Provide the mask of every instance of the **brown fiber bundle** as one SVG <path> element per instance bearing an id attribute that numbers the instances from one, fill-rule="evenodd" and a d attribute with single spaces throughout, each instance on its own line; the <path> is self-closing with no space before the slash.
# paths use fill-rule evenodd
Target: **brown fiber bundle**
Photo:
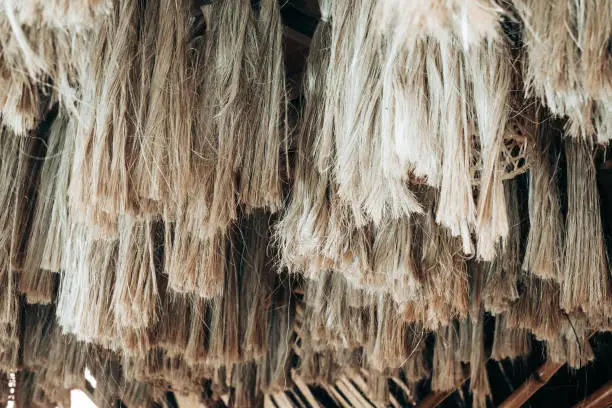
<path id="1" fill-rule="evenodd" d="M 303 271 L 307 275 L 315 276 L 323 266 L 324 260 L 321 254 L 328 222 L 329 203 L 327 194 L 328 176 L 316 170 L 314 158 L 312 154 L 315 142 L 323 125 L 326 81 L 330 55 L 331 29 L 329 18 L 331 1 L 320 1 L 322 19 L 316 29 L 311 42 L 303 82 L 304 105 L 297 135 L 297 150 L 292 192 L 283 215 L 275 227 L 275 238 L 281 250 L 281 263 L 291 271 Z"/>
<path id="2" fill-rule="evenodd" d="M 554 129 L 545 121 L 539 122 L 540 114 L 536 112 L 533 135 L 534 136 L 528 158 L 530 162 L 529 177 L 529 218 L 530 226 L 523 264 L 523 269 L 542 279 L 551 279 L 558 282 L 562 282 L 563 251 L 563 224 L 557 179 L 558 159 L 554 147 L 548 140 L 553 136 L 549 133 Z"/>
<path id="3" fill-rule="evenodd" d="M 491 358 L 500 361 L 504 359 L 509 359 L 513 360 L 519 358 L 529 355 L 531 348 L 531 337 L 528 330 L 522 329 L 516 329 L 507 327 L 505 314 L 503 314 L 496 317 L 495 326 L 494 339 L 491 352 Z"/>
<path id="4" fill-rule="evenodd" d="M 595 316 L 607 313 L 610 303 L 611 285 L 606 256 L 596 177 L 593 148 L 589 143 L 579 140 L 566 139 L 564 146 L 567 163 L 567 184 L 568 206 L 564 255 L 563 281 L 561 287 L 560 305 L 567 313 L 581 310 L 588 316 Z"/>
<path id="5" fill-rule="evenodd" d="M 237 219 L 236 179 L 239 173 L 245 151 L 245 143 L 254 137 L 251 133 L 254 111 L 257 106 L 253 100 L 253 84 L 249 78 L 257 78 L 258 56 L 256 52 L 258 42 L 254 14 L 249 1 L 240 0 L 236 2 L 217 2 L 213 4 L 211 14 L 211 47 L 208 72 L 209 78 L 209 100 L 206 105 L 210 111 L 204 113 L 214 120 L 208 127 L 207 139 L 216 151 L 217 155 L 213 193 L 210 211 L 209 227 L 212 232 L 225 231 L 230 223 Z M 255 166 L 255 163 L 245 163 L 246 166 Z"/>
<path id="6" fill-rule="evenodd" d="M 379 225 L 385 217 L 396 219 L 422 210 L 405 181 L 385 174 L 381 158 L 382 152 L 381 128 L 382 68 L 383 56 L 381 39 L 371 27 L 375 6 L 371 1 L 349 7 L 340 2 L 332 7 L 332 38 L 330 63 L 327 77 L 326 108 L 329 112 L 325 117 L 320 138 L 315 144 L 315 155 L 320 173 L 332 171 L 333 179 L 337 185 L 339 198 L 345 201 L 358 227 L 370 220 Z M 330 157 L 335 157 L 335 163 L 329 163 Z"/>
<path id="7" fill-rule="evenodd" d="M 440 70 L 443 83 L 440 123 L 440 131 L 442 135 L 444 150 L 442 161 L 442 175 L 440 187 L 440 197 L 437 205 L 436 222 L 450 229 L 451 233 L 462 238 L 463 249 L 466 254 L 472 254 L 474 250 L 470 233 L 476 223 L 476 207 L 472 190 L 472 176 L 470 172 L 470 168 L 472 161 L 472 139 L 475 128 L 469 110 L 469 100 L 470 96 L 465 64 L 455 42 L 439 42 L 438 51 L 439 55 L 437 63 L 441 66 Z"/>
<path id="8" fill-rule="evenodd" d="M 609 39 L 612 35 L 612 8 L 606 0 L 584 0 L 576 1 L 558 0 L 550 2 L 542 2 L 535 0 L 516 0 L 514 5 L 524 24 L 526 56 L 525 61 L 525 84 L 527 89 L 542 99 L 554 114 L 561 116 L 567 115 L 570 120 L 569 133 L 573 136 L 585 139 L 591 138 L 594 133 L 593 124 L 593 108 L 605 111 L 609 105 L 609 96 L 612 85 L 611 80 L 612 58 L 609 52 Z M 595 117 L 597 127 L 601 128 L 606 115 Z M 598 141 L 604 142 L 609 138 L 607 132 L 598 136 Z"/>
<path id="9" fill-rule="evenodd" d="M 117 216 L 121 213 L 134 213 L 138 207 L 138 201 L 128 171 L 134 162 L 136 143 L 131 136 L 135 133 L 134 120 L 139 100 L 132 100 L 140 95 L 134 72 L 138 61 L 133 55 L 140 55 L 137 29 L 141 8 L 137 2 L 121 2 L 120 6 L 100 24 L 91 45 L 95 53 L 84 65 L 80 75 L 83 102 L 79 105 L 79 118 L 75 146 L 75 153 L 69 190 L 70 207 L 74 218 L 89 225 L 100 227 L 103 233 L 107 235 L 116 233 Z"/>
<path id="10" fill-rule="evenodd" d="M 488 361 L 533 357 L 532 340 L 542 341 L 549 360 L 576 368 L 595 358 L 588 339 L 594 332 L 611 329 L 612 289 L 604 236 L 605 200 L 600 205 L 594 143 L 612 140 L 611 9 L 605 0 L 405 0 L 319 0 L 320 20 L 310 44 L 300 95 L 291 99 L 294 61 L 285 61 L 307 47 L 307 41 L 287 24 L 296 8 L 270 0 L 48 0 L 3 0 L 0 11 L 0 372 L 20 369 L 18 392 L 27 407 L 66 403 L 68 389 L 85 387 L 84 370 L 89 370 L 99 382 L 93 397 L 99 406 L 170 404 L 169 391 L 194 394 L 211 406 L 317 406 L 325 394 L 339 406 L 404 405 L 418 402 L 423 385 L 438 393 L 456 390 L 469 377 L 474 406 L 485 407 L 492 391 L 487 372 Z"/>
<path id="11" fill-rule="evenodd" d="M 428 312 L 424 317 L 425 326 L 432 329 L 438 329 L 449 325 L 455 317 L 464 318 L 468 315 L 469 295 L 467 267 L 462 251 L 460 240 L 451 236 L 449 231 L 435 223 L 432 211 L 429 211 L 424 218 L 422 227 L 422 251 L 421 258 L 423 281 L 423 297 L 429 305 L 424 309 Z M 425 301 L 420 299 L 419 303 Z"/>
<path id="12" fill-rule="evenodd" d="M 190 175 L 189 153 L 191 148 L 194 94 L 190 88 L 193 83 L 189 77 L 188 56 L 187 52 L 189 29 L 190 1 L 168 2 L 155 2 L 148 2 L 143 12 L 143 27 L 141 33 L 140 65 L 137 69 L 136 78 L 140 95 L 137 115 L 136 136 L 139 154 L 135 166 L 135 183 L 139 197 L 161 205 L 168 205 L 172 210 L 176 204 L 169 198 L 183 195 Z"/>
<path id="13" fill-rule="evenodd" d="M 509 228 L 509 234 L 507 239 L 504 244 L 498 249 L 496 258 L 489 264 L 482 295 L 485 309 L 493 314 L 497 314 L 509 310 L 513 302 L 517 300 L 519 296 L 517 285 L 518 278 L 521 271 L 521 221 L 519 207 L 518 183 L 514 180 L 509 180 L 504 183 L 506 198 Z"/>
<path id="14" fill-rule="evenodd" d="M 265 208 L 273 212 L 280 210 L 282 203 L 281 174 L 281 147 L 287 153 L 289 124 L 287 114 L 288 104 L 286 92 L 283 58 L 283 29 L 280 18 L 280 10 L 277 0 L 261 0 L 259 6 L 259 13 L 256 24 L 258 39 L 256 45 L 250 44 L 254 48 L 260 50 L 257 65 L 257 76 L 251 81 L 254 81 L 249 109 L 258 109 L 254 112 L 244 112 L 251 115 L 237 119 L 247 121 L 249 117 L 259 118 L 254 134 L 247 137 L 241 154 L 240 173 L 240 182 L 238 186 L 238 199 L 248 209 Z"/>

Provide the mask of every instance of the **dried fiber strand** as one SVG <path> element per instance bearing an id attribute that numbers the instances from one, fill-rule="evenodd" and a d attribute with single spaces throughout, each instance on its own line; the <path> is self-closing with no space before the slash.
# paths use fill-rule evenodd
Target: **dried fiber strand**
<path id="1" fill-rule="evenodd" d="M 211 29 L 212 43 L 211 55 L 210 80 L 214 86 L 210 95 L 212 101 L 207 105 L 211 108 L 210 117 L 214 117 L 214 123 L 211 127 L 212 134 L 208 140 L 216 140 L 217 160 L 213 198 L 210 211 L 210 227 L 213 232 L 225 231 L 230 223 L 237 219 L 235 193 L 237 189 L 236 179 L 248 148 L 247 143 L 252 142 L 251 123 L 258 123 L 252 116 L 258 107 L 251 104 L 253 85 L 250 79 L 257 77 L 257 50 L 259 46 L 256 30 L 255 17 L 248 1 L 218 2 L 213 5 L 211 20 L 213 25 Z M 255 166 L 254 163 L 244 163 L 245 166 Z"/>
<path id="2" fill-rule="evenodd" d="M 66 182 L 69 176 L 69 168 L 65 165 L 70 158 L 70 145 L 72 141 L 72 137 L 66 134 L 71 128 L 66 117 L 61 114 L 54 119 L 47 137 L 44 162 L 41 169 L 39 186 L 29 234 L 28 245 L 24 261 L 24 270 L 34 273 L 40 269 L 44 269 L 55 272 L 59 272 L 64 241 L 58 238 L 62 236 L 66 227 L 67 215 L 66 203 L 64 197 L 67 186 Z M 57 253 L 51 253 L 54 249 Z"/>
<path id="3" fill-rule="evenodd" d="M 472 254 L 474 250 L 470 234 L 476 223 L 476 207 L 472 191 L 472 177 L 470 173 L 472 142 L 472 136 L 474 129 L 468 105 L 469 98 L 468 87 L 465 69 L 461 54 L 452 43 L 441 42 L 439 46 L 440 60 L 443 81 L 442 126 L 441 130 L 444 147 L 442 174 L 440 189 L 440 198 L 437 204 L 436 221 L 450 229 L 451 233 L 462 238 L 463 249 L 466 254 Z"/>
<path id="4" fill-rule="evenodd" d="M 472 325 L 472 334 L 471 339 L 472 341 L 470 357 L 470 390 L 473 395 L 474 401 L 473 403 L 475 407 L 486 407 L 487 398 L 491 398 L 492 394 L 487 374 L 486 363 L 488 359 L 484 347 L 484 310 L 481 305 L 481 312 L 476 320 Z"/>
<path id="5" fill-rule="evenodd" d="M 262 208 L 275 212 L 281 208 L 282 200 L 281 177 L 281 149 L 284 148 L 286 157 L 288 141 L 288 102 L 286 96 L 283 51 L 283 30 L 280 18 L 280 9 L 276 0 L 262 0 L 260 4 L 259 14 L 256 22 L 258 38 L 257 50 L 261 50 L 258 57 L 257 76 L 253 91 L 255 98 L 252 102 L 257 109 L 258 124 L 254 133 L 246 140 L 251 146 L 245 146 L 240 171 L 240 183 L 238 187 L 238 200 L 246 205 L 247 209 Z"/>
<path id="6" fill-rule="evenodd" d="M 557 169 L 558 157 L 550 157 L 556 155 L 553 146 L 546 140 L 551 137 L 548 131 L 552 129 L 546 123 L 539 120 L 540 114 L 536 113 L 535 118 L 534 140 L 528 152 L 528 159 L 530 164 L 529 175 L 529 219 L 530 225 L 522 268 L 540 278 L 545 279 L 552 279 L 558 282 L 562 282 L 563 242 L 563 224 L 557 177 Z"/>
<path id="7" fill-rule="evenodd" d="M 291 271 L 305 271 L 306 276 L 315 274 L 324 266 L 321 254 L 329 218 L 329 205 L 327 193 L 328 177 L 317 169 L 312 153 L 315 141 L 321 130 L 325 113 L 325 88 L 330 55 L 331 29 L 329 21 L 322 20 L 317 26 L 310 45 L 302 87 L 305 100 L 297 136 L 297 155 L 291 195 L 287 206 L 281 218 L 275 226 L 275 238 L 281 251 L 281 263 Z"/>
<path id="8" fill-rule="evenodd" d="M 115 320 L 119 326 L 136 329 L 146 328 L 154 324 L 157 318 L 157 307 L 159 292 L 156 274 L 156 244 L 153 236 L 155 224 L 150 217 L 141 222 L 136 221 L 133 217 L 125 216 L 119 220 L 119 243 L 117 257 L 117 264 L 112 301 L 114 305 Z"/>
<path id="9" fill-rule="evenodd" d="M 96 239 L 93 232 L 86 227 L 78 225 L 72 225 L 67 239 L 57 302 L 57 321 L 65 333 L 73 333 L 79 340 L 100 344 L 107 347 L 112 347 L 117 339 L 116 327 L 113 311 L 113 290 L 115 278 L 118 245 L 117 241 Z"/>
<path id="10" fill-rule="evenodd" d="M 466 55 L 466 69 L 472 85 L 472 97 L 477 125 L 477 132 L 480 143 L 482 168 L 480 175 L 480 181 L 476 221 L 477 253 L 479 260 L 491 261 L 495 255 L 495 244 L 506 239 L 509 227 L 502 178 L 504 170 L 500 158 L 500 150 L 502 146 L 508 114 L 508 99 L 510 92 L 512 67 L 506 45 L 502 42 L 485 41 L 483 44 L 470 50 Z"/>
<path id="11" fill-rule="evenodd" d="M 549 340 L 554 338 L 557 334 L 562 324 L 563 314 L 559 307 L 560 293 L 559 285 L 555 282 L 550 280 L 543 280 L 527 273 L 524 273 L 519 279 L 519 297 L 507 313 L 507 317 L 506 324 L 508 328 L 518 328 L 527 329 L 533 333 L 538 340 Z"/>
<path id="12" fill-rule="evenodd" d="M 378 17 L 376 22 L 382 32 L 387 33 L 404 41 L 409 48 L 416 41 L 425 37 L 431 37 L 438 41 L 444 41 L 454 36 L 458 38 L 462 47 L 466 50 L 473 46 L 478 46 L 482 41 L 497 37 L 499 21 L 503 10 L 494 1 L 484 0 L 465 2 L 457 0 L 446 1 L 442 2 L 438 0 L 413 0 L 405 2 L 398 0 L 378 0 Z"/>
<path id="13" fill-rule="evenodd" d="M 412 221 L 408 219 L 402 219 L 395 221 L 390 221 L 380 226 L 374 233 L 374 239 L 372 251 L 372 278 L 366 277 L 365 285 L 381 286 L 383 290 L 388 291 L 392 296 L 394 301 L 401 304 L 411 301 L 417 301 L 420 294 L 420 284 L 412 251 Z"/>
<path id="14" fill-rule="evenodd" d="M 406 179 L 411 172 L 416 178 L 424 179 L 427 184 L 435 187 L 439 185 L 439 170 L 441 166 L 441 148 L 436 126 L 431 121 L 433 115 L 430 113 L 429 100 L 438 98 L 436 94 L 428 95 L 428 80 L 435 81 L 435 77 L 429 80 L 427 74 L 428 42 L 424 40 L 416 42 L 413 47 L 407 48 L 401 39 L 394 37 L 387 46 L 382 77 L 383 87 L 382 92 L 381 131 L 384 175 Z M 431 109 L 435 109 L 437 104 L 433 103 Z"/>
<path id="15" fill-rule="evenodd" d="M 588 333 L 586 316 L 581 313 L 571 313 L 565 317 L 559 331 L 555 337 L 546 343 L 548 356 L 551 361 L 563 364 L 567 363 L 570 368 L 577 369 L 582 367 L 594 359 L 594 353 L 589 341 L 590 337 Z"/>
<path id="16" fill-rule="evenodd" d="M 429 210 L 422 222 L 422 238 L 423 244 L 421 256 L 421 263 L 423 284 L 423 296 L 428 305 L 424 319 L 425 326 L 432 329 L 437 329 L 449 325 L 455 317 L 463 318 L 467 316 L 469 304 L 469 293 L 467 269 L 465 260 L 462 254 L 461 243 L 459 239 L 451 236 L 449 231 L 435 223 L 432 210 Z"/>
<path id="17" fill-rule="evenodd" d="M 509 180 L 504 182 L 509 227 L 509 235 L 503 246 L 497 250 L 497 257 L 488 265 L 486 276 L 485 284 L 482 295 L 485 310 L 495 315 L 508 310 L 513 302 L 517 300 L 519 296 L 517 284 L 519 276 L 521 272 L 520 253 L 521 247 L 521 221 L 519 211 L 519 197 L 517 193 L 518 188 L 516 180 Z"/>
<path id="18" fill-rule="evenodd" d="M 137 2 L 125 2 L 101 25 L 94 47 L 100 54 L 100 58 L 92 58 L 82 73 L 83 95 L 84 101 L 81 105 L 79 119 L 79 129 L 75 145 L 75 154 L 70 189 L 71 207 L 82 222 L 100 227 L 105 233 L 111 232 L 116 225 L 117 217 L 120 213 L 134 213 L 139 204 L 128 174 L 135 157 L 133 138 L 137 101 L 132 99 L 138 94 L 136 79 L 133 74 L 137 62 L 138 48 L 138 19 L 142 12 Z"/>
<path id="19" fill-rule="evenodd" d="M 213 318 L 211 328 L 212 333 L 208 358 L 209 364 L 218 365 L 230 364 L 240 361 L 241 354 L 240 323 L 239 289 L 238 285 L 239 279 L 239 271 L 237 263 L 237 249 L 231 239 L 226 245 L 229 259 L 228 264 L 225 269 L 225 275 L 222 296 L 215 301 L 213 308 Z"/>
<path id="20" fill-rule="evenodd" d="M 458 331 L 453 322 L 449 325 L 441 328 L 435 333 L 435 338 L 432 373 L 432 390 L 437 392 L 453 390 L 464 380 L 464 372 L 460 361 L 456 359 L 456 350 L 459 344 Z"/>
<path id="21" fill-rule="evenodd" d="M 524 329 L 508 328 L 506 322 L 506 316 L 503 314 L 496 316 L 494 338 L 491 353 L 491 358 L 500 361 L 506 359 L 512 360 L 529 355 L 531 350 L 531 337 L 528 331 Z"/>
<path id="22" fill-rule="evenodd" d="M 593 149 L 590 145 L 582 141 L 566 139 L 564 146 L 567 164 L 567 179 L 568 209 L 566 223 L 566 234 L 565 238 L 563 280 L 561 287 L 561 298 L 560 305 L 565 311 L 570 312 L 580 309 L 584 311 L 587 316 L 605 313 L 602 307 L 610 302 L 610 278 L 607 266 L 597 185 Z"/>
<path id="23" fill-rule="evenodd" d="M 328 85 L 343 88 L 332 111 L 336 115 L 334 132 L 336 153 L 336 161 L 334 167 L 334 178 L 338 185 L 338 195 L 349 204 L 358 226 L 362 226 L 369 218 L 378 226 L 386 216 L 395 219 L 423 210 L 404 180 L 385 176 L 382 160 L 382 139 L 378 136 L 381 132 L 382 72 L 383 58 L 380 38 L 370 27 L 375 8 L 373 3 L 367 2 L 361 6 L 349 8 L 347 27 L 343 28 L 348 39 L 344 50 L 340 50 L 339 61 L 331 60 L 330 69 L 335 62 L 344 61 L 346 73 L 345 82 Z M 334 75 L 327 78 L 338 80 Z M 332 32 L 332 47 L 334 42 Z"/>
<path id="24" fill-rule="evenodd" d="M 139 193 L 141 197 L 163 204 L 169 204 L 169 197 L 180 196 L 187 187 L 190 173 L 189 155 L 191 148 L 194 94 L 190 88 L 192 83 L 187 76 L 189 72 L 187 45 L 188 39 L 190 2 L 185 1 L 177 2 L 150 2 L 146 5 L 144 20 L 140 81 L 143 88 L 149 87 L 148 94 L 140 96 L 139 114 L 141 122 L 138 126 L 139 152 L 137 164 Z"/>

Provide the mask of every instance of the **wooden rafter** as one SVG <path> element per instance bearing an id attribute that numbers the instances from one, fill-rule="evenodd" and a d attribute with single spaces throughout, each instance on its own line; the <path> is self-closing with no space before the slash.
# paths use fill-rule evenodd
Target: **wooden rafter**
<path id="1" fill-rule="evenodd" d="M 612 379 L 595 391 L 589 396 L 579 403 L 574 406 L 574 408 L 601 408 L 608 407 L 612 406 Z"/>
<path id="2" fill-rule="evenodd" d="M 549 361 L 547 361 L 537 369 L 531 377 L 527 380 L 518 388 L 505 400 L 501 403 L 500 408 L 517 408 L 522 406 L 526 402 L 541 388 L 545 385 L 564 364 L 557 363 Z"/>

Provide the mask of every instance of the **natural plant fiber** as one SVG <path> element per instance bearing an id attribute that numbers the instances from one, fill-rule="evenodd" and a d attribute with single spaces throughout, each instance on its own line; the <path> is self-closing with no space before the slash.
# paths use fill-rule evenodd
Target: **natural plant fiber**
<path id="1" fill-rule="evenodd" d="M 66 405 L 69 388 L 85 388 L 85 368 L 99 381 L 93 396 L 99 407 L 121 402 L 128 406 L 170 405 L 170 391 L 194 395 L 207 405 L 254 406 L 365 406 L 418 404 L 424 392 L 450 392 L 468 380 L 474 407 L 498 399 L 488 360 L 531 358 L 543 349 L 548 360 L 579 368 L 599 355 L 589 336 L 612 327 L 606 190 L 606 154 L 600 145 L 612 139 L 611 56 L 612 11 L 605 0 L 550 1 L 322 0 L 303 74 L 297 60 L 309 42 L 289 24 L 297 7 L 272 0 L 248 1 L 5 0 L 0 6 L 0 339 L 0 372 L 17 370 L 18 398 L 28 407 Z"/>
<path id="2" fill-rule="evenodd" d="M 589 144 L 578 140 L 574 141 L 567 139 L 564 144 L 564 149 L 568 166 L 567 184 L 568 202 L 564 256 L 563 282 L 561 286 L 561 306 L 567 313 L 581 309 L 588 316 L 606 313 L 606 305 L 610 303 L 611 287 L 610 276 L 607 265 L 595 172 L 595 164 L 593 160 L 593 149 Z"/>
<path id="3" fill-rule="evenodd" d="M 558 183 L 558 168 L 559 156 L 550 140 L 552 136 L 548 132 L 554 129 L 546 123 L 539 120 L 540 115 L 536 113 L 534 123 L 532 147 L 529 151 L 528 158 L 530 162 L 529 177 L 529 218 L 530 226 L 523 263 L 523 269 L 542 279 L 551 279 L 561 283 L 562 278 L 563 256 L 563 224 Z"/>

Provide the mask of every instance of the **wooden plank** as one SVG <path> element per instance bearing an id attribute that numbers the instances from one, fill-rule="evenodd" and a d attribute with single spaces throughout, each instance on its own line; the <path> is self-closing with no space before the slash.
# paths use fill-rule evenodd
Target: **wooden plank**
<path id="1" fill-rule="evenodd" d="M 434 408 L 438 406 L 458 389 L 453 389 L 453 390 L 442 392 L 432 392 L 430 393 L 418 403 L 417 408 Z"/>
<path id="2" fill-rule="evenodd" d="M 417 408 L 434 408 L 438 406 L 460 388 L 462 387 L 465 382 L 469 380 L 469 374 L 460 383 L 456 388 L 451 390 L 439 392 L 431 392 L 417 404 Z"/>
<path id="3" fill-rule="evenodd" d="M 575 408 L 606 408 L 612 406 L 612 379 L 595 391 L 589 396 L 579 403 L 573 406 Z"/>
<path id="4" fill-rule="evenodd" d="M 288 398 L 284 392 L 280 392 L 278 393 L 273 395 L 273 398 L 279 408 L 292 408 L 295 406 L 294 405 L 290 399 Z"/>
<path id="5" fill-rule="evenodd" d="M 533 375 L 518 388 L 505 400 L 502 403 L 499 407 L 502 408 L 519 408 L 525 403 L 541 388 L 545 385 L 564 364 L 557 363 L 549 361 L 547 361 L 537 369 Z"/>
<path id="6" fill-rule="evenodd" d="M 337 391 L 333 385 L 330 386 L 323 384 L 323 387 L 332 398 L 337 404 L 344 408 L 351 408 L 351 404 Z"/>
<path id="7" fill-rule="evenodd" d="M 362 406 L 367 408 L 371 408 L 373 406 L 372 405 L 355 386 L 347 377 L 343 375 L 340 379 L 340 380 L 345 386 L 357 399 L 361 405 Z"/>
<path id="8" fill-rule="evenodd" d="M 369 408 L 367 405 L 363 404 L 361 400 L 357 394 L 357 392 L 347 386 L 341 378 L 335 383 L 335 387 L 343 394 L 350 404 L 351 407 L 360 408 Z"/>
<path id="9" fill-rule="evenodd" d="M 273 401 L 270 395 L 271 394 L 265 394 L 264 399 L 264 408 L 275 408 L 277 407 L 275 403 Z"/>
<path id="10" fill-rule="evenodd" d="M 314 408 L 321 408 L 318 402 L 310 390 L 306 383 L 302 380 L 300 376 L 296 374 L 294 370 L 292 370 L 291 375 L 294 382 L 296 386 L 304 397 L 310 406 Z"/>

